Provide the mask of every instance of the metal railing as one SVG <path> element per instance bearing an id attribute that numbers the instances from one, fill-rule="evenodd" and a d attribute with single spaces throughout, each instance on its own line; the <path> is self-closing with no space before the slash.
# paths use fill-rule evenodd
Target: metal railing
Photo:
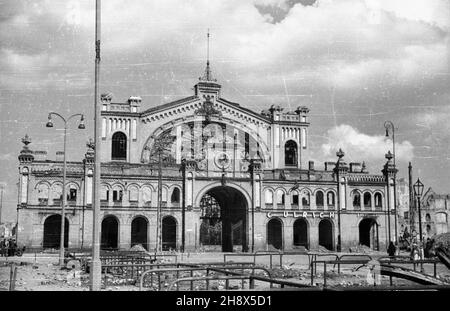
<path id="1" fill-rule="evenodd" d="M 185 266 L 181 268 L 161 269 L 148 270 L 143 273 L 140 278 L 140 282 L 139 287 L 141 291 L 144 284 L 145 277 L 150 276 L 150 286 L 153 286 L 153 275 L 156 274 L 158 282 L 158 290 L 161 290 L 161 273 L 176 273 L 176 279 L 180 279 L 180 273 L 184 272 L 188 272 L 190 274 L 189 277 L 194 278 L 194 272 L 205 271 L 206 275 L 199 278 L 203 279 L 207 279 L 210 277 L 210 273 L 213 272 L 227 275 L 238 276 L 242 276 L 245 270 L 252 270 L 251 275 L 254 275 L 255 270 L 260 270 L 264 272 L 268 275 L 269 279 L 272 279 L 270 271 L 263 267 L 253 266 L 249 267 L 237 266 L 226 266 L 221 268 L 213 267 L 203 267 L 193 265 L 189 267 Z M 206 282 L 206 290 L 209 290 L 210 284 L 208 280 Z M 193 290 L 193 280 L 190 284 L 190 290 Z M 239 270 L 242 272 L 240 273 L 228 270 Z M 244 283 L 242 283 L 242 288 L 244 288 Z M 228 283 L 226 286 L 228 287 Z"/>

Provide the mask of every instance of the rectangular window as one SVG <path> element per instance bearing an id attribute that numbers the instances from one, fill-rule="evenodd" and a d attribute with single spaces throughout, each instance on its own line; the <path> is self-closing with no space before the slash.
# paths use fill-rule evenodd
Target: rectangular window
<path id="1" fill-rule="evenodd" d="M 75 189 L 69 189 L 69 193 L 67 195 L 67 200 L 70 201 L 74 201 L 76 200 L 77 190 Z"/>
<path id="2" fill-rule="evenodd" d="M 113 190 L 113 201 L 116 202 L 122 202 L 122 190 Z"/>
<path id="3" fill-rule="evenodd" d="M 245 133 L 245 143 L 244 141 L 245 149 L 245 153 L 246 155 L 249 154 L 250 150 L 250 138 L 248 133 Z"/>
<path id="4" fill-rule="evenodd" d="M 292 204 L 294 205 L 298 205 L 299 203 L 299 196 L 298 194 L 294 194 L 292 197 Z"/>
<path id="5" fill-rule="evenodd" d="M 404 212 L 404 219 L 409 219 L 409 212 Z"/>
<path id="6" fill-rule="evenodd" d="M 101 199 L 103 201 L 109 201 L 109 190 L 105 189 L 102 189 L 101 194 L 100 200 Z"/>
<path id="7" fill-rule="evenodd" d="M 132 201 L 138 201 L 138 191 L 135 189 L 131 190 L 129 192 L 129 200 Z"/>

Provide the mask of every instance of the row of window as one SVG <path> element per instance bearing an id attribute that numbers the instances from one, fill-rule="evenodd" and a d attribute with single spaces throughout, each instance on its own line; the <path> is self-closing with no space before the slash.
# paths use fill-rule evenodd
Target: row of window
<path id="1" fill-rule="evenodd" d="M 270 189 L 265 189 L 265 203 L 269 205 L 274 204 L 283 205 L 285 204 L 285 192 L 279 188 L 275 193 Z M 335 206 L 335 193 L 331 191 L 326 192 L 326 198 L 324 191 L 318 190 L 315 194 L 315 200 L 316 206 L 325 206 L 325 197 L 326 199 L 326 205 L 331 206 Z M 311 194 L 307 191 L 303 191 L 300 195 L 297 191 L 293 191 L 291 197 L 291 205 L 299 205 L 299 200 L 301 195 L 301 205 L 306 206 L 310 206 L 310 198 Z M 361 194 L 355 190 L 352 194 L 353 207 L 357 208 L 361 208 Z M 372 207 L 372 194 L 366 191 L 363 195 L 363 201 L 364 207 Z M 374 199 L 374 203 L 375 207 L 380 208 L 382 207 L 382 193 L 377 192 L 373 195 Z"/>
<path id="2" fill-rule="evenodd" d="M 354 191 L 352 195 L 353 200 L 352 202 L 353 207 L 358 208 L 362 207 L 361 206 L 361 195 L 358 191 Z M 372 207 L 372 194 L 366 191 L 363 195 L 363 201 L 364 207 Z M 377 192 L 374 195 L 374 205 L 379 208 L 382 207 L 382 197 L 381 193 Z"/>
<path id="3" fill-rule="evenodd" d="M 38 198 L 39 204 L 46 205 L 50 197 L 55 202 L 59 203 L 62 199 L 62 185 L 57 184 L 52 186 L 51 190 L 50 192 L 47 184 L 40 184 L 37 188 Z M 109 201 L 110 195 L 113 202 L 122 202 L 124 191 L 121 189 L 109 189 L 105 186 L 102 186 L 100 194 L 101 201 Z M 130 202 L 139 202 L 139 192 L 137 187 L 131 186 L 128 190 L 128 197 Z M 67 201 L 77 201 L 77 189 L 75 185 L 69 185 L 67 191 Z M 152 199 L 152 189 L 148 187 L 142 187 L 142 196 L 144 203 L 149 203 Z M 175 186 L 170 195 L 170 203 L 180 203 L 180 189 Z M 168 196 L 168 190 L 164 187 L 162 190 L 162 202 L 167 202 Z"/>
<path id="4" fill-rule="evenodd" d="M 285 205 L 285 192 L 279 188 L 275 193 L 270 189 L 265 189 L 265 204 L 274 204 L 274 200 L 277 205 Z M 297 191 L 293 191 L 291 197 L 291 205 L 299 205 L 301 196 L 301 204 L 304 206 L 310 206 L 310 193 L 307 191 L 303 191 L 300 195 Z M 317 206 L 324 206 L 325 196 L 324 192 L 319 190 L 315 195 L 315 201 Z M 332 191 L 328 191 L 326 194 L 326 202 L 328 206 L 335 206 L 335 193 Z M 273 199 L 275 194 L 275 200 Z"/>
<path id="5" fill-rule="evenodd" d="M 123 195 L 124 191 L 119 189 L 109 189 L 104 186 L 102 186 L 100 197 L 100 200 L 105 202 L 109 201 L 111 196 L 112 201 L 118 203 L 123 201 Z M 130 187 L 128 191 L 128 198 L 130 202 L 139 202 L 139 190 L 135 187 Z M 148 187 L 142 187 L 142 197 L 144 204 L 149 204 L 152 200 L 152 190 Z M 170 203 L 180 203 L 180 189 L 175 187 L 172 191 L 170 197 Z M 167 189 L 163 188 L 162 191 L 162 196 L 161 198 L 163 203 L 166 203 L 168 198 L 167 193 Z"/>

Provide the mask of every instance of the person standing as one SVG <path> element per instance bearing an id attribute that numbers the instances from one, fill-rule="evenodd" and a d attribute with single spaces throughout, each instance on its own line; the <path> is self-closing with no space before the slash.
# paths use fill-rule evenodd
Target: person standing
<path id="1" fill-rule="evenodd" d="M 393 242 L 391 240 L 390 242 L 387 250 L 389 257 L 393 257 L 395 256 L 396 248 Z"/>

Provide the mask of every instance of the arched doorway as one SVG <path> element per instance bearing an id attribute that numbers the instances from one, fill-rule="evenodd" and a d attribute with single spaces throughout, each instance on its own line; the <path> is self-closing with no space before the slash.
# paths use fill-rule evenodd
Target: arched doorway
<path id="1" fill-rule="evenodd" d="M 322 219 L 319 223 L 319 244 L 329 250 L 333 250 L 334 249 L 333 244 L 333 226 L 330 220 L 328 219 Z"/>
<path id="2" fill-rule="evenodd" d="M 238 190 L 229 186 L 218 186 L 208 191 L 201 199 L 200 204 L 202 211 L 200 233 L 200 241 L 202 245 L 210 248 L 219 247 L 224 252 L 233 252 L 233 250 L 248 251 L 246 217 L 247 201 L 243 194 Z"/>
<path id="3" fill-rule="evenodd" d="M 359 224 L 359 243 L 366 246 L 377 250 L 379 249 L 378 234 L 378 226 L 376 221 L 372 218 L 364 218 Z"/>
<path id="4" fill-rule="evenodd" d="M 147 241 L 148 231 L 148 223 L 147 219 L 141 216 L 137 216 L 139 217 L 134 218 L 131 225 L 131 246 L 137 245 L 139 244 L 143 246 L 147 251 L 148 249 Z"/>
<path id="5" fill-rule="evenodd" d="M 162 250 L 166 251 L 167 250 L 175 250 L 176 248 L 176 239 L 177 223 L 174 217 L 170 216 L 165 216 L 162 220 Z"/>
<path id="6" fill-rule="evenodd" d="M 308 229 L 308 225 L 306 220 L 304 218 L 300 218 L 295 221 L 293 226 L 294 236 L 294 240 L 293 242 L 294 246 L 302 246 L 308 249 L 309 249 Z"/>
<path id="7" fill-rule="evenodd" d="M 283 245 L 282 224 L 280 220 L 276 218 L 271 218 L 267 224 L 267 241 L 269 248 L 282 249 Z"/>
<path id="8" fill-rule="evenodd" d="M 106 216 L 103 220 L 101 226 L 101 249 L 117 249 L 118 247 L 118 239 L 119 225 L 118 221 L 116 217 L 109 215 L 111 216 Z"/>
<path id="9" fill-rule="evenodd" d="M 53 248 L 58 249 L 60 248 L 61 232 L 61 215 L 52 215 L 47 217 L 44 223 L 44 229 L 43 248 Z M 69 222 L 67 218 L 65 218 L 64 229 L 64 247 L 67 248 L 68 246 L 69 226 Z"/>

